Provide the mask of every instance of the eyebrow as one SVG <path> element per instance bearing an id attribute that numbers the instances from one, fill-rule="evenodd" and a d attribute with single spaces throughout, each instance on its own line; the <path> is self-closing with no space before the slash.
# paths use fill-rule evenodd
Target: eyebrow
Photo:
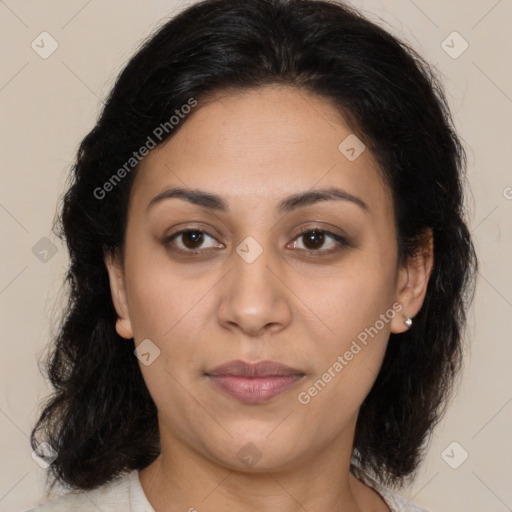
<path id="1" fill-rule="evenodd" d="M 282 200 L 278 205 L 277 211 L 282 214 L 291 212 L 319 202 L 332 200 L 347 201 L 357 205 L 367 212 L 370 210 L 367 204 L 361 199 L 337 187 L 330 187 L 302 192 L 291 195 Z M 220 196 L 198 189 L 188 189 L 177 187 L 165 190 L 153 198 L 148 205 L 147 210 L 167 199 L 176 198 L 188 201 L 193 204 L 212 211 L 229 212 L 228 202 Z"/>

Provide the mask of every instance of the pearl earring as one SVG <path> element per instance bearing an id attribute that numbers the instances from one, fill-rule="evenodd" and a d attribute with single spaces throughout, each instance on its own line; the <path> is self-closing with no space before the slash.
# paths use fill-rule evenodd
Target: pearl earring
<path id="1" fill-rule="evenodd" d="M 409 328 L 411 327 L 412 323 L 412 319 L 408 316 L 407 315 L 405 322 L 406 326 Z"/>

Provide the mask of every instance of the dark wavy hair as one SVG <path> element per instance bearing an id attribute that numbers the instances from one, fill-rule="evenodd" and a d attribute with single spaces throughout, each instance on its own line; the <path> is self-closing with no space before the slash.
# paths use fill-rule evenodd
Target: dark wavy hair
<path id="1" fill-rule="evenodd" d="M 359 411 L 353 451 L 361 469 L 375 473 L 385 485 L 400 486 L 412 477 L 424 453 L 433 428 L 441 418 L 461 365 L 467 310 L 473 299 L 478 262 L 465 218 L 464 195 L 466 155 L 456 131 L 442 87 L 432 68 L 409 46 L 346 5 L 327 0 L 207 0 L 192 5 L 165 23 L 146 39 L 117 78 L 94 128 L 81 141 L 59 213 L 54 220 L 54 233 L 66 241 L 70 259 L 67 304 L 44 366 L 55 391 L 46 400 L 31 434 L 32 449 L 47 441 L 58 454 L 48 471 L 48 478 L 67 487 L 85 490 L 96 488 L 129 470 L 145 468 L 161 453 L 156 408 L 145 385 L 132 343 L 120 337 L 115 330 L 116 319 L 104 257 L 107 252 L 123 254 L 129 195 L 137 165 L 101 200 L 94 192 L 111 178 L 147 140 L 148 136 L 193 97 L 198 103 L 219 91 L 240 91 L 271 84 L 283 84 L 320 97 L 334 104 L 350 128 L 366 145 L 379 162 L 379 171 L 392 192 L 400 265 L 424 247 L 425 229 L 431 228 L 434 240 L 434 264 L 423 305 L 408 332 L 391 334 L 380 373 Z M 186 122 L 186 118 L 159 140 L 163 143 Z"/>

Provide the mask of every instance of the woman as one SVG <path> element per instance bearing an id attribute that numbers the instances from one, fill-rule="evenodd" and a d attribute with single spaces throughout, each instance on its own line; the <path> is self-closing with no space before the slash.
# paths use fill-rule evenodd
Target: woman
<path id="1" fill-rule="evenodd" d="M 49 363 L 49 377 L 55 389 L 32 433 L 32 447 L 47 460 L 53 480 L 76 491 L 50 501 L 34 510 L 273 511 L 422 511 L 392 491 L 413 478 L 433 428 L 442 413 L 460 365 L 466 313 L 473 294 L 477 260 L 464 216 L 463 193 L 465 156 L 442 91 L 428 66 L 413 50 L 344 4 L 314 0 L 209 0 L 191 6 L 159 29 L 139 50 L 120 75 L 96 125 L 81 143 L 59 221 L 70 255 L 68 307 Z"/>

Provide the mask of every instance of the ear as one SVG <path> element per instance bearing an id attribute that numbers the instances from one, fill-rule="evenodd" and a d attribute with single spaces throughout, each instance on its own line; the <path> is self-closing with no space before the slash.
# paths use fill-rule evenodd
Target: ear
<path id="1" fill-rule="evenodd" d="M 413 318 L 419 311 L 423 303 L 426 293 L 429 280 L 433 267 L 434 260 L 433 237 L 432 229 L 429 228 L 422 234 L 420 246 L 416 254 L 407 261 L 407 263 L 399 269 L 397 281 L 396 299 L 402 306 L 402 310 L 392 319 L 390 328 L 392 333 L 400 333 L 406 331 L 408 328 L 404 321 L 409 317 Z"/>
<path id="2" fill-rule="evenodd" d="M 104 261 L 108 271 L 112 300 L 118 316 L 116 323 L 116 330 L 119 335 L 124 338 L 129 339 L 133 338 L 133 331 L 128 311 L 124 278 L 124 272 L 120 262 L 118 256 L 109 251 L 105 253 Z"/>

